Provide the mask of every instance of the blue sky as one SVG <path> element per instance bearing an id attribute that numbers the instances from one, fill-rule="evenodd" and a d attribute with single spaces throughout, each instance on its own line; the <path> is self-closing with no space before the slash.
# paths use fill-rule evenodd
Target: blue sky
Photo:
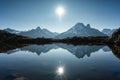
<path id="1" fill-rule="evenodd" d="M 19 30 L 27 30 L 38 27 L 39 26 L 42 28 L 46 28 L 50 30 L 50 31 L 63 32 L 75 25 L 77 22 L 81 22 L 85 24 L 91 24 L 91 26 L 95 28 L 100 30 L 104 28 L 116 28 L 120 27 L 120 0 L 0 0 L 0 29 L 9 28 L 11 28 Z M 59 7 L 59 5 L 63 6 L 65 9 L 65 14 L 62 18 L 60 21 L 58 17 L 55 13 L 55 10 L 58 5 Z"/>

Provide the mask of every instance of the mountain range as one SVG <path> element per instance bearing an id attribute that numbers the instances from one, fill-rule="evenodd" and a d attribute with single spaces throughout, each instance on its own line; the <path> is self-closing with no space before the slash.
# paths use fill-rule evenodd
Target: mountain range
<path id="1" fill-rule="evenodd" d="M 50 31 L 46 29 L 42 29 L 38 26 L 36 29 L 32 29 L 27 31 L 19 31 L 12 29 L 9 28 L 5 29 L 4 30 L 8 32 L 13 33 L 19 35 L 26 36 L 34 38 L 41 37 L 49 38 L 53 38 L 57 35 L 59 34 L 55 32 L 50 32 Z"/>
<path id="2" fill-rule="evenodd" d="M 35 28 L 37 29 L 33 29 L 28 31 L 20 32 L 19 35 L 32 37 L 33 38 L 42 37 L 49 38 L 53 38 L 57 35 L 59 34 L 55 32 L 50 32 L 50 31 L 46 29 L 42 29 L 39 27 Z"/>
<path id="3" fill-rule="evenodd" d="M 109 36 L 113 34 L 112 33 L 117 29 L 103 29 L 102 32 L 107 35 Z"/>
<path id="4" fill-rule="evenodd" d="M 33 29 L 26 31 L 20 31 L 8 28 L 3 30 L 5 30 L 5 31 L 16 34 L 24 36 L 26 36 L 34 38 L 40 37 L 51 38 L 64 38 L 78 36 L 105 36 L 107 35 L 103 33 L 96 29 L 92 28 L 91 28 L 90 24 L 85 25 L 82 23 L 78 23 L 76 24 L 71 28 L 64 32 L 59 34 L 60 33 L 54 32 L 52 32 L 46 29 L 42 29 L 39 27 L 35 28 L 37 29 Z"/>
<path id="5" fill-rule="evenodd" d="M 34 53 L 38 54 L 36 55 L 41 55 L 41 53 L 46 53 L 50 51 L 50 50 L 57 49 L 61 48 L 66 50 L 72 54 L 76 56 L 76 58 L 83 58 L 87 55 L 89 57 L 90 57 L 92 53 L 97 51 L 101 49 L 103 49 L 104 46 L 77 46 L 62 44 L 50 44 L 46 45 L 42 46 L 44 45 L 31 45 L 16 49 L 5 52 L 8 54 L 12 54 L 19 51 L 28 51 Z"/>

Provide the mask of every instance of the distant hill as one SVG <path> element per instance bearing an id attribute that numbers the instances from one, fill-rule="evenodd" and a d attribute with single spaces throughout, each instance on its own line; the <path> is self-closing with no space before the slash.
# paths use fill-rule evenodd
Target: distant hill
<path id="1" fill-rule="evenodd" d="M 113 35 L 111 34 L 117 29 L 103 29 L 102 32 L 107 35 L 109 36 Z"/>
<path id="2" fill-rule="evenodd" d="M 6 31 L 10 33 L 14 33 L 17 34 L 21 31 L 14 30 L 16 29 L 7 28 L 3 30 Z"/>
<path id="3" fill-rule="evenodd" d="M 15 34 L 13 34 L 3 30 L 0 30 L 0 41 L 7 40 L 8 40 L 12 38 L 18 36 Z"/>
<path id="4" fill-rule="evenodd" d="M 91 28 L 90 24 L 86 25 L 86 26 L 82 23 L 78 23 L 71 28 L 65 32 L 62 33 L 56 36 L 56 38 L 64 38 L 68 37 L 81 36 L 87 36 L 85 37 L 90 36 L 107 36 L 105 34 L 96 29 L 92 28 Z"/>
<path id="5" fill-rule="evenodd" d="M 9 42 L 13 40 L 28 39 L 32 39 L 31 38 L 19 35 L 7 32 L 8 31 L 0 30 L 0 42 L 4 41 L 8 41 L 6 42 L 10 41 Z M 13 41 L 13 43 L 14 43 L 14 42 Z"/>

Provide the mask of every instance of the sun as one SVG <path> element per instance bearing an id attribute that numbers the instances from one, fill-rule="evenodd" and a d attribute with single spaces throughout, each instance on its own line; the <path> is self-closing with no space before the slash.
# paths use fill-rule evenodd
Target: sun
<path id="1" fill-rule="evenodd" d="M 58 17 L 61 17 L 65 14 L 65 10 L 63 6 L 58 6 L 55 10 L 56 15 L 58 15 Z"/>

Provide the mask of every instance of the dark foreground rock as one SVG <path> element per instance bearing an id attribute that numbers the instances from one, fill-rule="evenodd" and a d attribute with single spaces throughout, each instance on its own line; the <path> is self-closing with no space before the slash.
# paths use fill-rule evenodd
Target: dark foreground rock
<path id="1" fill-rule="evenodd" d="M 118 29 L 117 30 L 113 32 L 112 36 L 109 37 L 108 42 L 116 44 L 120 46 L 120 28 Z"/>

